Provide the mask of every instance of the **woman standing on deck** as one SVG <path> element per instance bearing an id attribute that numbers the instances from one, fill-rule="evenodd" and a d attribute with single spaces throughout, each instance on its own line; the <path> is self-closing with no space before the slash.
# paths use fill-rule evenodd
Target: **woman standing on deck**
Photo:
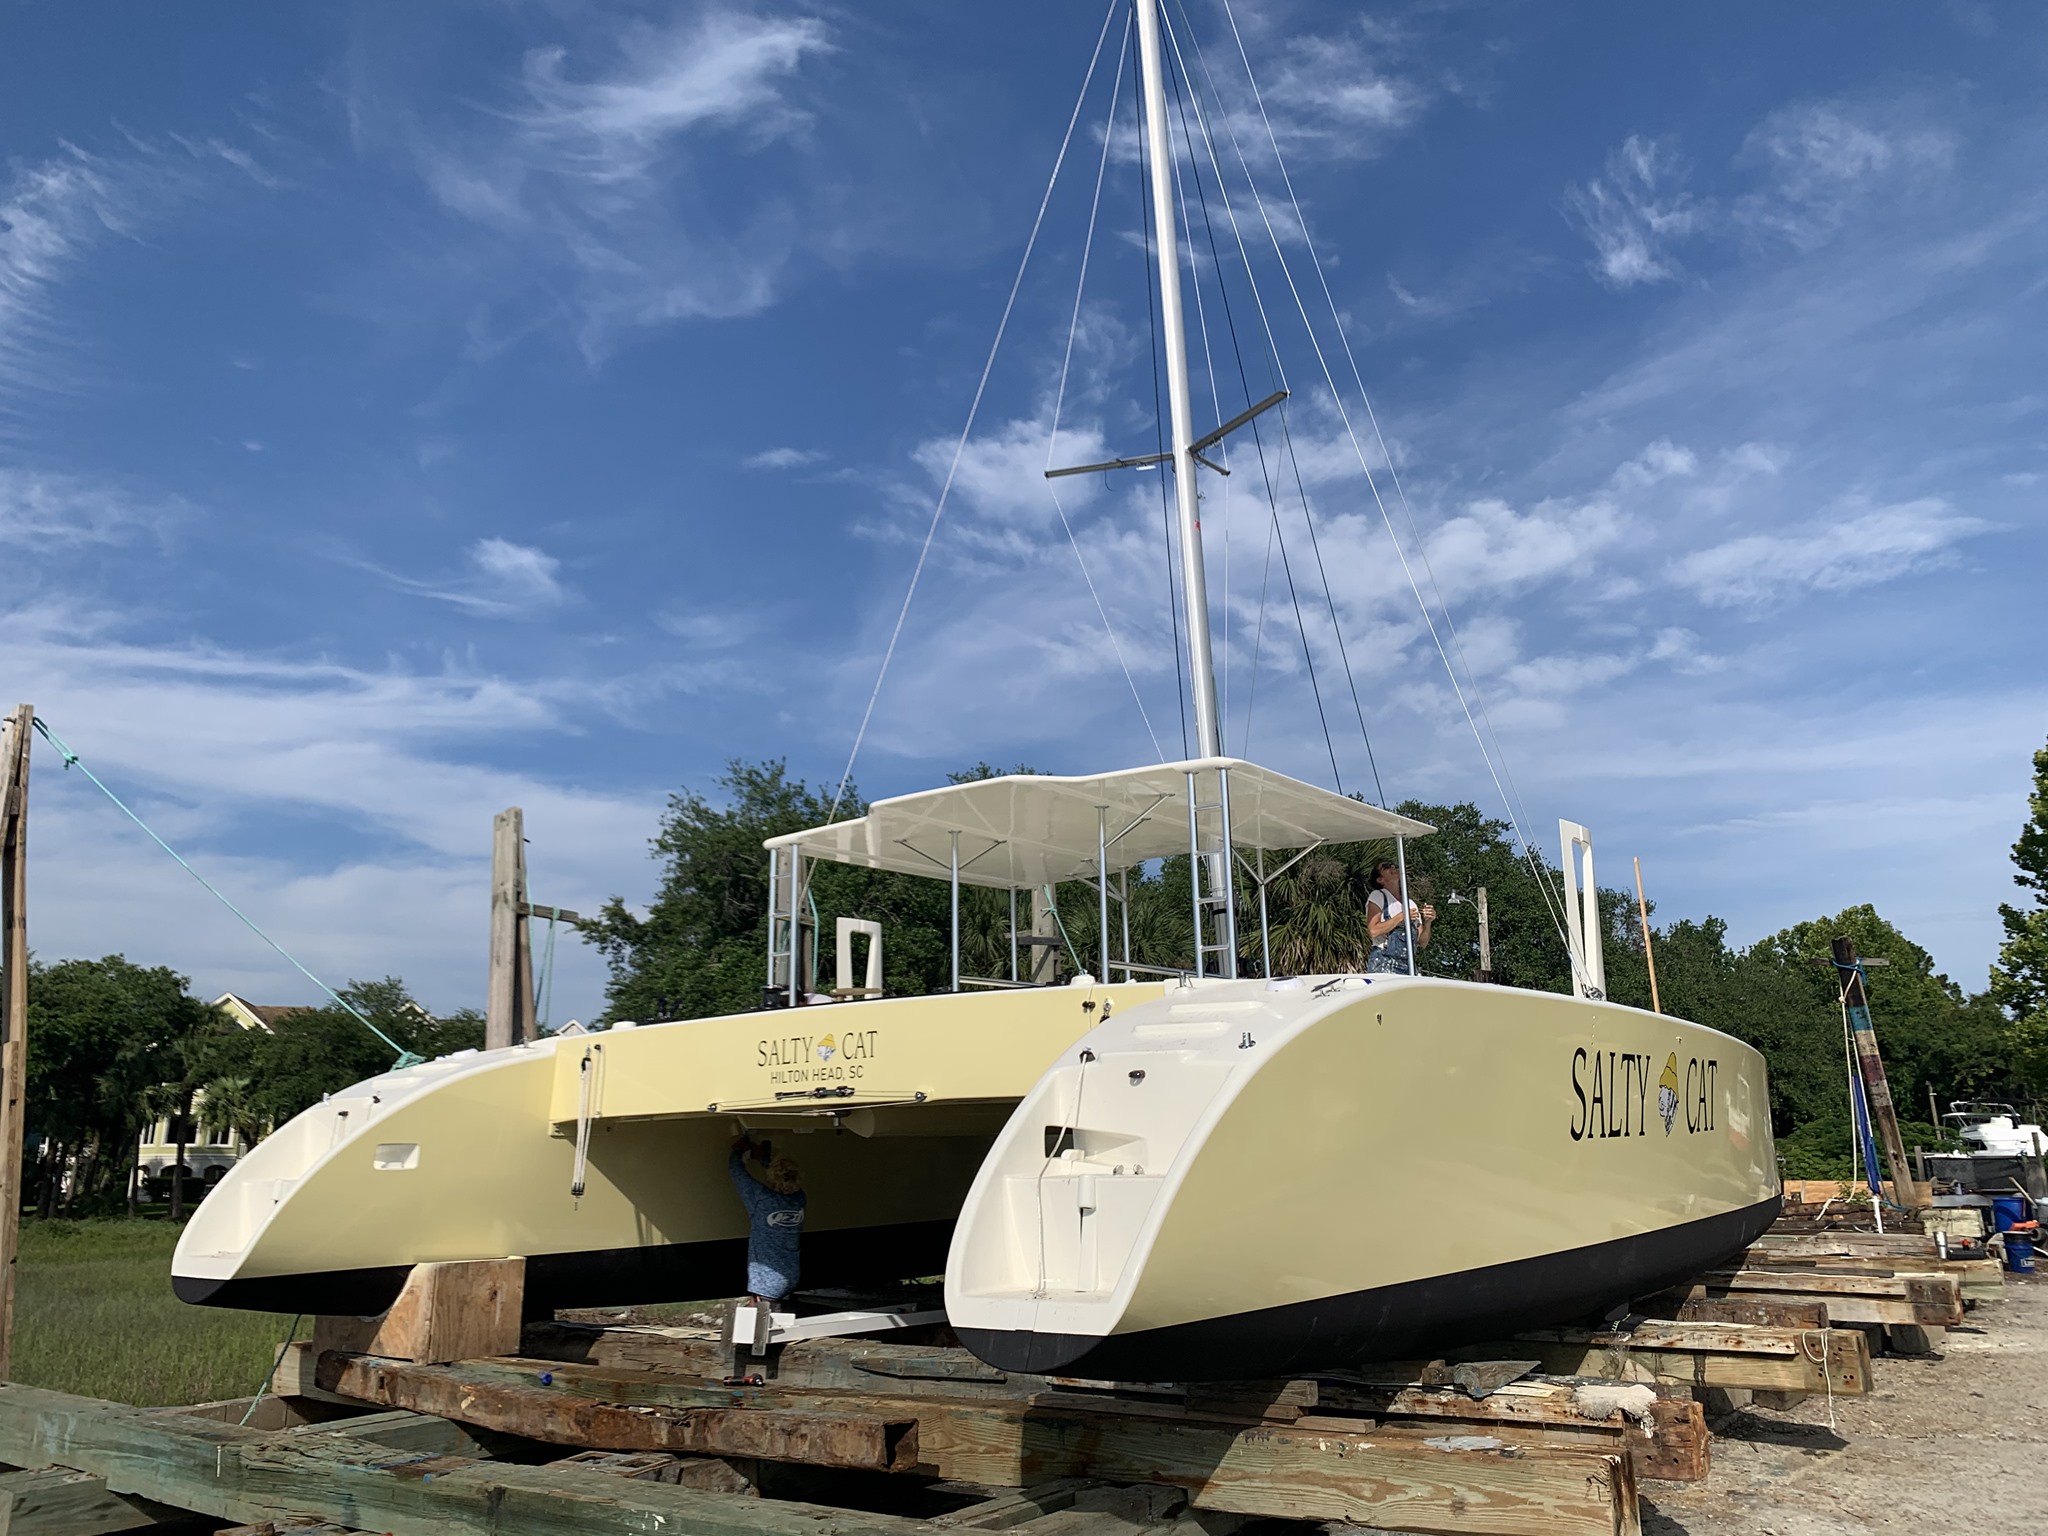
<path id="1" fill-rule="evenodd" d="M 1368 881 L 1367 923 L 1372 945 L 1367 968 L 1370 973 L 1411 973 L 1414 952 L 1428 947 L 1436 911 L 1433 906 L 1423 902 L 1418 910 L 1402 899 L 1400 869 L 1394 861 L 1380 860 L 1373 865 Z"/>

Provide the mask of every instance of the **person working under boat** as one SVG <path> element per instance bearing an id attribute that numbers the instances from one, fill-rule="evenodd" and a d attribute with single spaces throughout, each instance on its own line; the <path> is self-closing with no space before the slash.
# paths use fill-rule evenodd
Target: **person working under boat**
<path id="1" fill-rule="evenodd" d="M 1368 882 L 1367 922 L 1372 946 L 1368 962 L 1368 972 L 1408 974 L 1413 968 L 1413 953 L 1428 947 L 1436 911 L 1427 901 L 1417 905 L 1403 900 L 1400 866 L 1392 860 L 1380 860 L 1373 865 Z"/>
<path id="2" fill-rule="evenodd" d="M 733 1144 L 729 1159 L 729 1175 L 750 1219 L 747 1255 L 748 1299 L 761 1320 L 755 1337 L 763 1340 L 770 1304 L 790 1295 L 799 1275 L 799 1249 L 807 1202 L 796 1161 L 786 1155 L 770 1157 L 770 1146 L 743 1131 Z"/>

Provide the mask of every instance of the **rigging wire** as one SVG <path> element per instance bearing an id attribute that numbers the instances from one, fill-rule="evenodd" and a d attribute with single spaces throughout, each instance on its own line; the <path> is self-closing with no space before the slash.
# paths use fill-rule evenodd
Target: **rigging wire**
<path id="1" fill-rule="evenodd" d="M 406 1049 L 377 1026 L 361 1009 L 352 1004 L 314 974 L 191 865 L 112 790 L 56 734 L 42 717 L 36 716 L 34 726 L 60 756 L 67 771 L 74 766 L 122 812 L 251 931 L 340 1007 L 359 1021 L 398 1056 L 393 1070 L 421 1063 L 425 1059 Z"/>
<path id="2" fill-rule="evenodd" d="M 1158 342 L 1163 323 L 1155 303 L 1155 269 L 1156 253 L 1150 199 L 1146 190 L 1149 160 L 1146 133 L 1137 133 L 1142 242 L 1144 247 L 1147 309 L 1154 399 L 1155 450 L 1164 460 L 1167 425 L 1160 396 Z M 1167 467 L 1163 461 L 1157 468 L 1164 542 L 1167 551 L 1166 570 L 1176 676 L 1176 692 L 1180 713 L 1183 758 L 1191 757 L 1187 721 L 1188 680 L 1183 669 L 1181 637 L 1182 631 L 1174 560 L 1175 546 Z M 1137 115 L 1142 116 L 1142 81 L 1139 70 L 1133 70 L 1133 81 Z"/>
<path id="3" fill-rule="evenodd" d="M 1096 230 L 1106 169 L 1113 140 L 1122 80 L 1133 20 L 1127 11 L 1125 42 L 1119 47 L 1117 75 L 1109 95 L 1109 108 L 1081 260 L 1048 439 L 1046 469 L 1055 463 L 1057 439 Z M 1092 577 L 1055 482 L 1048 478 L 1045 483 L 1113 650 L 1159 760 L 1167 760 L 1113 626 Z"/>
<path id="4" fill-rule="evenodd" d="M 1362 372 L 1339 311 L 1325 271 L 1309 239 L 1305 217 L 1281 155 L 1247 58 L 1246 71 L 1274 148 L 1275 162 L 1281 176 L 1326 303 L 1330 309 L 1337 337 L 1394 490 L 1415 547 L 1460 664 L 1464 669 L 1485 735 L 1492 742 L 1492 757 L 1498 760 L 1501 775 L 1507 781 L 1503 797 L 1516 833 L 1528 845 L 1516 816 L 1526 819 L 1528 813 L 1507 761 L 1507 755 L 1492 721 L 1474 669 L 1465 650 L 1453 615 L 1436 576 L 1417 520 L 1368 392 L 1363 383 Z M 1234 16 L 1226 0 L 1223 8 L 1230 21 L 1241 55 L 1244 51 Z M 1539 877 L 1539 883 L 1548 895 L 1549 881 Z M 1481 741 L 1482 756 L 1486 755 L 1486 743 Z M 1445 657 L 1446 671 L 1450 671 L 1449 657 Z M 1457 680 L 1453 673 L 1452 679 L 1455 689 Z M 1422 595 L 1415 593 L 1420 604 Z M 1475 739 L 1479 728 L 1474 727 Z"/>
<path id="5" fill-rule="evenodd" d="M 1517 816 L 1517 797 L 1511 796 L 1503 782 L 1503 769 L 1495 764 L 1495 749 L 1491 750 L 1475 716 L 1465 685 L 1461 682 L 1395 527 L 1391 516 L 1323 348 L 1308 315 L 1307 308 L 1263 199 L 1257 199 L 1255 182 L 1242 146 L 1226 118 L 1234 150 L 1254 195 L 1278 262 L 1346 435 L 1353 448 L 1395 552 L 1468 725 L 1509 818 L 1510 825 L 1522 846 L 1559 936 L 1565 937 L 1559 904 L 1562 898 L 1554 891 Z M 1305 219 L 1285 168 L 1284 159 L 1229 0 L 1221 0 L 1253 97 L 1310 258 L 1328 296 L 1329 292 L 1313 242 L 1307 239 Z M 1198 62 L 1215 87 L 1197 40 L 1192 38 Z M 1341 337 L 1343 324 L 1332 299 L 1331 307 Z M 1580 965 L 1575 955 L 1571 961 L 1576 972 Z M 1475 675 L 1472 690 L 1477 692 Z"/>
<path id="6" fill-rule="evenodd" d="M 1281 540 L 1282 560 L 1303 646 L 1305 664 L 1336 787 L 1343 794 L 1342 778 L 1301 607 L 1282 535 Z M 1198 266 L 1192 249 L 1193 221 L 1189 216 L 1176 162 L 1174 182 L 1181 204 L 1182 219 L 1190 231 L 1190 265 L 1205 358 L 1208 368 L 1214 410 L 1219 420 L 1223 414 L 1214 374 L 1213 357 L 1201 295 Z M 1205 228 L 1210 240 L 1213 261 L 1215 254 L 1213 226 L 1208 223 L 1206 200 L 1203 195 L 1179 80 L 1169 67 L 1166 84 L 1173 96 L 1181 125 L 1183 140 L 1187 143 L 1190 163 L 1195 172 L 1198 200 L 1203 209 Z M 1251 426 L 1276 534 L 1278 530 L 1277 500 L 1264 452 L 1262 435 L 1255 419 Z M 1241 387 L 1244 391 L 1246 403 L 1250 404 L 1250 387 L 1229 307 L 1227 292 L 1222 294 L 1229 332 L 1238 363 Z"/>
<path id="7" fill-rule="evenodd" d="M 1014 278 L 922 544 L 854 740 L 845 769 L 834 795 L 827 821 L 834 820 L 852 777 L 853 770 L 924 570 L 981 403 L 1077 125 L 1112 22 L 1124 0 L 1111 0 Z"/>

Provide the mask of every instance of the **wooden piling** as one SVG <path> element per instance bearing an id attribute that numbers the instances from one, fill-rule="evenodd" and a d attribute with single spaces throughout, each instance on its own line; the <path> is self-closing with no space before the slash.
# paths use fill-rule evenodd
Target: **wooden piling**
<path id="1" fill-rule="evenodd" d="M 34 717 L 33 707 L 23 703 L 0 726 L 0 1380 L 10 1375 L 16 1288 L 27 1060 L 28 947 L 27 934 L 27 824 L 30 748 Z"/>

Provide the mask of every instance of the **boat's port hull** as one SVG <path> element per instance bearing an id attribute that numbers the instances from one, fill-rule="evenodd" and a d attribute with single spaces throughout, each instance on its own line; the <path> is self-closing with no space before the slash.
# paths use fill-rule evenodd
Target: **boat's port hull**
<path id="1" fill-rule="evenodd" d="M 1399 1359 L 1425 1358 L 1463 1344 L 1506 1338 L 1519 1331 L 1597 1318 L 1605 1309 L 1683 1282 L 1750 1243 L 1776 1220 L 1782 1200 L 1777 1195 L 1756 1205 L 1672 1227 L 1565 1251 L 1314 1300 L 1109 1337 L 959 1327 L 960 1340 L 979 1358 L 1001 1370 L 1127 1380 L 1251 1380 Z"/>
<path id="2" fill-rule="evenodd" d="M 728 1297 L 746 1290 L 746 1239 L 735 1237 L 705 1241 L 533 1255 L 525 1260 L 524 1301 L 528 1316 L 546 1316 L 561 1307 L 600 1307 Z M 188 1303 L 252 1310 L 337 1315 L 372 1315 L 390 1307 L 411 1270 L 410 1264 L 217 1280 L 184 1275 L 173 1276 L 177 1296 Z M 844 1286 L 937 1275 L 943 1267 L 954 1222 L 947 1219 L 813 1232 L 802 1246 L 802 1286 Z"/>
<path id="3" fill-rule="evenodd" d="M 730 1185 L 728 1150 L 742 1126 L 796 1156 L 810 1200 L 802 1256 L 806 1284 L 830 1285 L 939 1274 L 964 1193 L 1017 1098 L 1103 1012 L 1160 995 L 1160 983 L 886 999 L 665 1024 L 445 1059 L 376 1078 L 311 1107 L 257 1146 L 202 1203 L 182 1237 L 172 1268 L 177 1295 L 199 1304 L 289 1312 L 366 1314 L 384 1308 L 416 1262 L 524 1257 L 529 1301 L 536 1308 L 644 1304 L 732 1295 L 744 1288 L 745 1211 Z M 588 1132 L 578 1188 L 578 1119 Z"/>

